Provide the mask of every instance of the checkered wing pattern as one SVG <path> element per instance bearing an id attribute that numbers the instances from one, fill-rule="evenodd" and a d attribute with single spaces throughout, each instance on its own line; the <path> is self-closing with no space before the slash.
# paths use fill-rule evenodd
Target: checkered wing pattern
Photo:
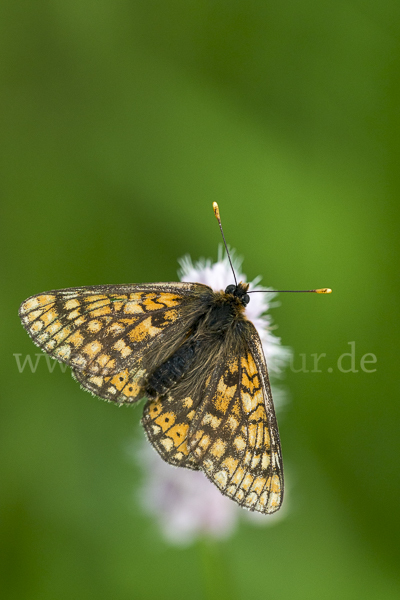
<path id="1" fill-rule="evenodd" d="M 198 399 L 195 388 L 191 394 L 185 392 L 183 386 L 178 385 L 168 393 L 153 400 L 147 402 L 143 412 L 142 423 L 149 441 L 165 461 L 175 466 L 185 467 L 194 470 L 200 470 L 198 464 L 188 446 L 188 437 L 190 424 L 195 414 Z"/>
<path id="2" fill-rule="evenodd" d="M 181 378 L 164 393 L 146 402 L 142 422 L 150 442 L 167 463 L 203 471 L 222 493 L 246 508 L 268 514 L 280 509 L 283 497 L 283 473 L 280 444 L 267 369 L 260 339 L 254 326 L 248 321 L 239 318 L 240 328 L 233 328 L 224 336 L 220 335 L 218 318 L 224 326 L 224 319 L 235 306 L 223 293 L 214 294 L 208 286 L 192 283 L 155 283 L 138 285 L 95 286 L 52 291 L 31 297 L 20 306 L 20 316 L 24 326 L 35 343 L 52 357 L 71 366 L 76 379 L 93 394 L 118 403 L 132 403 L 144 396 L 149 377 L 188 343 L 188 348 L 196 348 L 195 360 Z M 215 318 L 208 315 L 210 305 L 214 307 Z M 189 344 L 192 335 L 195 340 L 195 346 Z"/>
<path id="3" fill-rule="evenodd" d="M 52 357 L 73 367 L 78 380 L 91 391 L 107 399 L 115 399 L 116 394 L 120 396 L 120 401 L 132 401 L 135 397 L 134 392 L 142 374 L 141 358 L 151 352 L 155 344 L 177 336 L 179 331 L 183 336 L 186 325 L 190 326 L 190 315 L 200 293 L 211 289 L 200 284 L 182 283 L 155 283 L 139 285 L 115 285 L 74 288 L 52 291 L 34 296 L 25 301 L 20 308 L 20 317 L 25 328 L 35 343 Z M 114 395 L 109 389 L 115 389 Z"/>
<path id="4" fill-rule="evenodd" d="M 253 325 L 249 323 L 249 334 L 240 353 L 227 353 L 225 358 L 214 370 L 208 385 L 204 399 L 191 422 L 187 445 L 201 469 L 223 494 L 233 499 L 241 506 L 267 514 L 273 513 L 280 508 L 283 497 L 283 470 L 279 436 L 265 360 L 259 337 Z"/>

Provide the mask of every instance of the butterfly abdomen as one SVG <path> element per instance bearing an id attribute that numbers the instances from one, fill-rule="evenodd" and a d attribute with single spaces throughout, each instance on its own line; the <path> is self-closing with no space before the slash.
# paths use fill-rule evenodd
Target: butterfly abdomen
<path id="1" fill-rule="evenodd" d="M 186 342 L 166 361 L 159 366 L 149 378 L 145 391 L 147 396 L 152 397 L 156 397 L 163 394 L 187 372 L 192 364 L 196 356 L 196 352 L 199 342 L 192 338 Z"/>

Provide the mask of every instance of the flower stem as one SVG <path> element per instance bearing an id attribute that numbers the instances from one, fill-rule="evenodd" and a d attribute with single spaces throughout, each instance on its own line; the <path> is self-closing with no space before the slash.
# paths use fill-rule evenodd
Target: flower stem
<path id="1" fill-rule="evenodd" d="M 228 565 L 227 561 L 222 552 L 223 548 L 219 543 L 205 538 L 198 540 L 199 560 L 201 566 L 205 595 L 206 600 L 234 600 L 236 597 L 232 580 L 232 575 Z"/>

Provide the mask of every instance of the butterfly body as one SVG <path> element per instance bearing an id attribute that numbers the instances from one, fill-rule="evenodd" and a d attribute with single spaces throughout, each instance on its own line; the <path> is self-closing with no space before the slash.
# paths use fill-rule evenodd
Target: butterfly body
<path id="1" fill-rule="evenodd" d="M 192 336 L 165 362 L 160 365 L 153 374 L 150 375 L 144 391 L 147 397 L 156 397 L 163 394 L 177 382 L 190 368 L 196 357 L 196 352 L 200 344 L 200 341 L 194 341 Z"/>
<path id="2" fill-rule="evenodd" d="M 231 292 L 214 292 L 210 289 L 209 294 L 203 294 L 200 301 L 203 311 L 196 319 L 187 333 L 187 339 L 174 353 L 151 374 L 144 390 L 147 397 L 155 397 L 165 393 L 187 373 L 192 371 L 193 362 L 199 365 L 193 373 L 189 386 L 201 386 L 210 368 L 209 364 L 210 360 L 218 361 L 220 354 L 224 354 L 226 345 L 230 352 L 235 352 L 235 346 L 239 346 L 242 342 L 242 338 L 246 335 L 246 325 L 245 306 L 242 301 L 243 295 L 238 295 Z M 241 290 L 247 290 L 248 285 L 239 284 Z M 196 315 L 201 310 L 196 309 Z"/>
<path id="3" fill-rule="evenodd" d="M 155 284 L 100 286 L 56 290 L 31 297 L 21 305 L 20 316 L 23 324 L 35 343 L 52 357 L 71 366 L 75 377 L 85 389 L 102 398 L 121 404 L 134 403 L 144 397 L 148 398 L 144 408 L 142 422 L 149 440 L 163 459 L 171 464 L 201 471 L 225 494 L 246 508 L 268 514 L 279 509 L 283 496 L 283 474 L 280 444 L 267 371 L 261 343 L 255 327 L 246 317 L 245 308 L 250 299 L 247 294 L 248 284 L 229 285 L 225 291 L 214 291 L 206 285 L 195 283 L 159 283 Z"/>

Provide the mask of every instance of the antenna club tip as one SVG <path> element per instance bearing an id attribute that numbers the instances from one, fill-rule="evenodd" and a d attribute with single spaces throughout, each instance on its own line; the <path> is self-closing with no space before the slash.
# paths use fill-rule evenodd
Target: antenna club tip
<path id="1" fill-rule="evenodd" d="M 328 294 L 332 293 L 332 289 L 328 288 L 321 288 L 314 291 L 317 293 L 324 294 Z"/>
<path id="2" fill-rule="evenodd" d="M 220 216 L 219 209 L 217 202 L 213 202 L 213 208 L 215 216 L 216 216 L 217 220 L 220 220 Z"/>

